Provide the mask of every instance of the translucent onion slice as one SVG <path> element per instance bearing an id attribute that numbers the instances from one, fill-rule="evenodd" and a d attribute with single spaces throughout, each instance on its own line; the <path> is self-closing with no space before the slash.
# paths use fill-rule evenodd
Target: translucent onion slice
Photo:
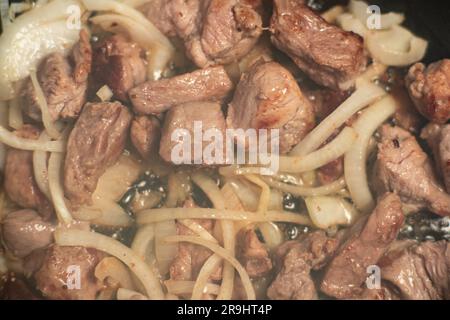
<path id="1" fill-rule="evenodd" d="M 365 213 L 369 212 L 374 208 L 375 203 L 370 190 L 367 177 L 367 170 L 366 166 L 368 154 L 369 141 L 379 126 L 395 113 L 396 107 L 396 101 L 390 94 L 384 98 L 368 108 L 362 114 L 352 126 L 358 134 L 358 138 L 351 148 L 346 154 L 344 160 L 344 170 L 346 182 L 353 201 L 358 209 Z"/>
<path id="2" fill-rule="evenodd" d="M 163 35 L 143 14 L 132 7 L 120 2 L 109 0 L 81 0 L 89 11 L 107 11 L 116 13 L 114 14 L 103 14 L 92 18 L 91 21 L 95 24 L 99 24 L 106 30 L 110 30 L 119 26 L 128 32 L 131 37 L 144 48 L 149 51 L 148 58 L 148 75 L 149 79 L 156 80 L 160 78 L 168 63 L 173 57 L 175 50 L 168 38 Z"/>
<path id="3" fill-rule="evenodd" d="M 291 151 L 290 155 L 295 156 L 304 156 L 314 151 L 330 137 L 336 129 L 343 125 L 347 120 L 357 112 L 386 94 L 385 91 L 381 88 L 370 82 L 363 81 L 357 84 L 357 90 L 334 111 L 317 126 Z"/>
<path id="4" fill-rule="evenodd" d="M 42 58 L 53 52 L 57 52 L 66 53 L 79 39 L 79 30 L 75 28 L 69 28 L 68 24 L 74 12 L 67 9 L 78 7 L 82 15 L 84 10 L 79 1 L 73 0 L 55 0 L 43 5 L 35 8 L 22 14 L 12 23 L 4 31 L 0 38 L 0 100 L 9 100 L 15 97 L 17 93 L 15 86 L 15 82 L 26 78 L 29 74 L 30 70 L 36 69 L 38 64 Z"/>
<path id="5" fill-rule="evenodd" d="M 33 168 L 35 180 L 39 188 L 49 200 L 51 197 L 49 186 L 48 177 L 47 156 L 47 152 L 38 150 L 33 152 Z M 46 142 L 51 140 L 45 131 L 41 133 L 38 141 Z"/>
<path id="6" fill-rule="evenodd" d="M 59 153 L 51 153 L 49 160 L 48 171 L 49 187 L 51 196 L 59 222 L 66 225 L 70 224 L 73 220 L 72 216 L 65 202 L 64 194 L 62 186 L 61 171 L 62 164 L 63 160 L 63 154 Z"/>
<path id="7" fill-rule="evenodd" d="M 184 242 L 188 242 L 203 246 L 209 249 L 219 256 L 224 259 L 228 262 L 236 269 L 239 274 L 247 296 L 247 300 L 255 300 L 255 292 L 248 274 L 242 266 L 228 251 L 214 243 L 205 240 L 198 237 L 190 236 L 174 236 L 168 237 L 165 240 L 170 243 Z"/>
<path id="8" fill-rule="evenodd" d="M 50 152 L 63 152 L 65 149 L 65 144 L 63 140 L 43 142 L 36 140 L 31 139 L 21 138 L 17 136 L 13 133 L 8 130 L 4 127 L 0 125 L 0 142 L 4 143 L 4 144 L 9 146 L 20 150 L 24 150 L 33 151 L 38 150 Z"/>
<path id="9" fill-rule="evenodd" d="M 122 261 L 137 277 L 144 287 L 147 294 L 150 299 L 162 300 L 165 297 L 159 280 L 148 265 L 128 247 L 113 238 L 94 232 L 70 229 L 57 229 L 55 232 L 55 241 L 58 245 L 65 246 L 81 246 L 96 249 L 107 253 Z"/>
<path id="10" fill-rule="evenodd" d="M 169 268 L 177 254 L 178 248 L 177 244 L 164 242 L 164 239 L 168 236 L 173 236 L 177 234 L 177 230 L 176 223 L 174 219 L 160 221 L 155 224 L 155 255 L 159 269 L 161 275 L 165 275 L 169 272 Z"/>
<path id="11" fill-rule="evenodd" d="M 428 45 L 427 41 L 414 35 L 408 30 L 400 26 L 394 26 L 390 29 L 385 31 L 372 31 L 367 34 L 366 39 L 366 45 L 372 57 L 382 63 L 389 66 L 402 67 L 410 65 L 423 59 L 425 55 Z"/>
<path id="12" fill-rule="evenodd" d="M 295 173 L 308 172 L 317 169 L 338 158 L 350 149 L 357 138 L 356 132 L 350 127 L 345 127 L 338 136 L 322 148 L 307 155 L 298 157 L 286 157 L 280 156 L 279 161 L 279 172 Z"/>
<path id="13" fill-rule="evenodd" d="M 311 197 L 305 198 L 305 201 L 308 211 L 310 217 L 315 226 L 322 229 L 327 229 L 334 226 L 343 225 L 351 225 L 355 220 L 359 213 L 349 202 L 341 197 L 319 196 L 321 197 Z"/>

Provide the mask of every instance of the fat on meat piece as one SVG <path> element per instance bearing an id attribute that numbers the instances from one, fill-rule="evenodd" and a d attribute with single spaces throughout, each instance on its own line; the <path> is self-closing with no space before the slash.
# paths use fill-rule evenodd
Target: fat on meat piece
<path id="1" fill-rule="evenodd" d="M 91 197 L 96 188 L 98 180 L 108 167 L 114 164 L 122 153 L 124 149 L 125 143 L 128 135 L 128 131 L 132 118 L 128 109 L 118 102 L 104 102 L 102 103 L 89 103 L 84 107 L 83 111 L 69 136 L 65 161 L 64 166 L 64 189 L 65 195 L 72 205 L 76 206 L 91 203 Z"/>
<path id="2" fill-rule="evenodd" d="M 394 192 L 398 194 L 404 204 L 407 211 L 414 212 L 425 208 L 435 213 L 443 216 L 450 215 L 450 195 L 445 192 L 443 188 L 437 180 L 430 160 L 428 156 L 422 149 L 415 138 L 407 131 L 399 127 L 387 125 L 383 125 L 379 131 L 381 137 L 381 141 L 378 145 L 378 151 L 377 158 L 374 169 L 373 182 L 373 186 L 379 195 L 385 192 Z"/>
<path id="3" fill-rule="evenodd" d="M 274 10 L 271 21 L 270 28 L 272 35 L 271 39 L 276 47 L 287 54 L 297 65 L 303 71 L 315 82 L 329 88 L 345 90 L 353 86 L 355 78 L 366 68 L 367 58 L 364 51 L 363 38 L 351 32 L 347 32 L 334 25 L 329 24 L 315 12 L 302 0 L 274 0 Z"/>
<path id="4" fill-rule="evenodd" d="M 233 99 L 229 105 L 227 120 L 227 127 L 234 129 L 279 129 L 279 145 L 280 153 L 288 153 L 315 125 L 315 117 L 313 107 L 309 101 L 303 94 L 295 80 L 289 71 L 276 62 L 265 62 L 261 61 L 254 64 L 247 73 L 242 76 L 234 94 Z"/>
<path id="5" fill-rule="evenodd" d="M 91 71 L 92 57 L 92 50 L 88 34 L 84 29 L 80 33 L 80 40 L 73 48 L 71 54 L 68 58 L 59 53 L 53 53 L 44 58 L 38 67 L 37 74 L 37 78 L 46 99 L 50 116 L 53 121 L 60 119 L 74 119 L 78 117 L 86 101 L 88 82 L 88 77 Z M 27 116 L 36 121 L 42 121 L 41 109 L 38 103 L 36 92 L 30 78 L 28 78 L 23 87 L 21 94 L 22 110 Z"/>
<path id="6" fill-rule="evenodd" d="M 220 66 L 195 71 L 170 78 L 156 81 L 148 81 L 130 90 L 129 95 L 135 112 L 139 114 L 159 114 L 164 112 L 177 105 L 190 102 L 203 101 L 219 101 L 226 97 L 233 89 L 233 85 L 224 68 Z"/>
<path id="7" fill-rule="evenodd" d="M 21 208 L 36 209 L 39 214 L 47 220 L 51 218 L 54 214 L 54 210 L 51 203 L 42 192 L 39 188 L 34 178 L 33 159 L 33 152 L 24 150 L 9 148 L 6 154 L 6 158 L 4 176 L 4 189 L 11 200 L 18 204 Z M 25 125 L 14 133 L 19 137 L 29 139 L 39 139 L 40 130 L 31 125 Z"/>
<path id="8" fill-rule="evenodd" d="M 401 202 L 399 197 L 392 193 L 387 193 L 379 199 L 376 207 L 368 218 L 363 217 L 349 230 L 345 240 L 338 250 L 336 254 L 327 267 L 321 285 L 321 291 L 330 296 L 340 299 L 346 299 L 358 297 L 363 293 L 363 284 L 368 275 L 367 271 L 367 267 L 377 264 L 379 260 L 388 250 L 392 242 L 394 242 L 403 223 L 404 219 Z"/>
<path id="9" fill-rule="evenodd" d="M 429 120 L 436 123 L 445 124 L 450 118 L 450 59 L 444 59 L 431 64 L 427 67 L 422 63 L 416 63 L 410 68 L 405 80 L 409 94 L 419 112 Z"/>
<path id="10" fill-rule="evenodd" d="M 137 43 L 130 41 L 122 35 L 113 35 L 103 40 L 94 47 L 93 56 L 93 76 L 99 87 L 106 84 L 112 91 L 115 97 L 123 102 L 128 102 L 128 91 L 134 87 L 142 83 L 146 80 L 147 70 L 146 62 L 144 58 L 144 52 Z"/>

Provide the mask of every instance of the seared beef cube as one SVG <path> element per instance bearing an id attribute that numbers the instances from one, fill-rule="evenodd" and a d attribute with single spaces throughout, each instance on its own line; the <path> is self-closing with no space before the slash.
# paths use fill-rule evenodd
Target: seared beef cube
<path id="1" fill-rule="evenodd" d="M 336 255 L 328 265 L 321 284 L 321 290 L 326 294 L 340 299 L 353 298 L 361 295 L 363 291 L 362 286 L 368 275 L 367 271 L 367 267 L 377 264 L 378 261 L 387 251 L 392 242 L 396 239 L 404 220 L 404 216 L 400 199 L 396 194 L 388 193 L 379 199 L 377 206 L 367 219 L 363 216 L 348 232 L 347 239 L 339 249 Z"/>
<path id="2" fill-rule="evenodd" d="M 227 124 L 228 128 L 232 128 L 236 129 L 241 128 L 245 130 L 249 128 L 260 129 L 279 129 L 280 153 L 287 153 L 314 127 L 315 123 L 313 108 L 311 104 L 301 91 L 295 80 L 289 72 L 279 64 L 275 62 L 258 62 L 253 65 L 248 72 L 242 76 L 236 90 L 228 111 Z"/>
<path id="3" fill-rule="evenodd" d="M 378 152 L 374 175 L 374 186 L 379 194 L 386 192 L 396 192 L 400 197 L 405 206 L 408 211 L 418 211 L 425 208 L 439 215 L 450 215 L 450 196 L 446 193 L 438 182 L 434 173 L 431 162 L 414 137 L 407 131 L 398 127 L 393 127 L 385 125 L 380 129 L 381 141 L 378 146 Z"/>
<path id="4" fill-rule="evenodd" d="M 82 247 L 65 247 L 54 245 L 47 249 L 39 263 L 40 267 L 34 275 L 36 286 L 46 298 L 53 300 L 95 300 L 98 293 L 102 288 L 102 283 L 96 279 L 94 274 L 96 266 L 104 256 L 104 254 L 94 249 Z M 80 287 L 76 286 L 77 282 L 74 276 L 78 275 L 77 270 L 80 276 L 79 281 Z"/>
<path id="5" fill-rule="evenodd" d="M 130 90 L 129 95 L 135 111 L 140 114 L 160 114 L 177 105 L 189 102 L 202 101 L 219 101 L 228 95 L 232 89 L 233 85 L 223 67 L 215 67 L 196 71 L 171 78 L 157 81 L 148 81 L 137 87 Z"/>
<path id="6" fill-rule="evenodd" d="M 431 121 L 436 123 L 443 124 L 447 122 L 450 118 L 450 59 L 444 59 L 431 64 L 427 67 L 421 63 L 417 63 L 410 68 L 406 79 L 406 83 L 410 96 L 419 112 Z"/>
<path id="7" fill-rule="evenodd" d="M 274 0 L 274 12 L 271 20 L 272 42 L 282 51 L 292 58 L 299 68 L 303 71 L 313 80 L 319 84 L 331 88 L 344 90 L 352 87 L 355 79 L 365 68 L 367 61 L 364 51 L 363 38 L 351 32 L 347 32 L 327 22 L 307 6 L 305 2 L 300 0 Z"/>
<path id="8" fill-rule="evenodd" d="M 93 58 L 93 76 L 99 86 L 106 84 L 112 91 L 116 98 L 124 102 L 128 102 L 128 90 L 129 90 L 145 81 L 147 72 L 146 63 L 143 58 L 144 54 L 142 49 L 136 43 L 129 41 L 122 35 L 115 35 L 105 39 L 95 47 Z"/>
<path id="9" fill-rule="evenodd" d="M 161 135 L 161 130 L 159 120 L 153 117 L 147 116 L 138 116 L 133 120 L 131 124 L 130 135 L 131 140 L 134 146 L 139 153 L 144 159 L 148 159 L 154 154 L 158 152 L 158 147 Z"/>
<path id="10" fill-rule="evenodd" d="M 85 102 L 88 82 L 88 76 L 91 70 L 92 51 L 87 32 L 83 30 L 80 33 L 80 41 L 74 46 L 70 58 L 65 58 L 61 53 L 53 53 L 47 56 L 40 64 L 37 71 L 37 79 L 42 89 L 47 102 L 49 113 L 53 121 L 60 119 L 73 119 L 78 117 Z M 36 121 L 42 121 L 41 109 L 37 101 L 37 96 L 33 85 L 30 78 L 25 83 L 21 94 L 24 113 Z"/>
<path id="11" fill-rule="evenodd" d="M 277 300 L 306 300 L 317 299 L 317 291 L 313 280 L 310 274 L 311 270 L 318 270 L 324 266 L 335 252 L 340 242 L 339 236 L 335 238 L 330 238 L 322 231 L 317 231 L 306 235 L 295 241 L 289 241 L 282 244 L 276 249 L 275 254 L 278 270 L 275 278 L 268 289 L 267 295 L 270 299 Z"/>
<path id="12" fill-rule="evenodd" d="M 67 150 L 64 169 L 64 190 L 66 196 L 74 206 L 92 203 L 91 195 L 95 191 L 98 180 L 108 167 L 114 164 L 122 153 L 126 142 L 128 131 L 131 121 L 131 115 L 127 108 L 118 102 L 111 103 L 106 102 L 104 103 L 89 103 L 85 106 L 68 139 Z"/>
<path id="13" fill-rule="evenodd" d="M 203 158 L 203 149 L 211 143 L 202 141 L 203 137 L 197 137 L 194 134 L 194 128 L 196 124 L 201 126 L 201 131 L 202 135 L 208 131 L 211 133 L 216 132 L 225 138 L 225 120 L 221 109 L 221 105 L 217 103 L 207 102 L 194 102 L 177 106 L 169 110 L 166 116 L 162 132 L 162 137 L 160 143 L 160 155 L 166 162 L 178 162 L 172 159 L 172 152 L 176 152 L 177 157 L 182 157 L 184 164 L 225 164 L 223 163 L 207 163 L 214 160 L 216 159 Z M 190 160 L 185 153 L 181 155 L 173 148 L 181 142 L 173 141 L 172 134 L 179 134 L 179 138 L 183 137 L 182 143 L 190 143 Z M 195 145 L 202 151 L 200 155 L 195 152 Z M 189 133 L 189 137 L 184 136 L 185 133 Z M 225 149 L 222 158 L 225 159 Z M 215 157 L 215 153 L 210 156 Z M 188 132 L 183 133 L 184 129 Z M 217 159 L 220 161 L 223 159 Z"/>
<path id="14" fill-rule="evenodd" d="M 7 152 L 6 157 L 4 176 L 4 188 L 9 198 L 23 208 L 36 209 L 45 219 L 49 219 L 53 215 L 54 211 L 52 205 L 39 188 L 34 178 L 33 159 L 33 152 L 24 150 L 9 148 Z M 29 139 L 38 139 L 40 132 L 38 129 L 30 125 L 24 125 L 21 129 L 15 132 L 18 137 Z"/>
<path id="15" fill-rule="evenodd" d="M 240 231 L 237 236 L 237 258 L 242 264 L 246 270 L 250 277 L 255 278 L 261 277 L 268 274 L 272 268 L 272 262 L 269 256 L 267 248 L 265 248 L 264 244 L 260 242 L 256 233 L 252 228 L 248 228 Z"/>
<path id="16" fill-rule="evenodd" d="M 45 248 L 53 242 L 53 237 L 54 225 L 43 220 L 34 210 L 26 209 L 10 213 L 3 219 L 1 228 L 3 241 L 8 249 L 16 256 L 22 258 L 28 255 L 33 251 L 37 249 Z"/>

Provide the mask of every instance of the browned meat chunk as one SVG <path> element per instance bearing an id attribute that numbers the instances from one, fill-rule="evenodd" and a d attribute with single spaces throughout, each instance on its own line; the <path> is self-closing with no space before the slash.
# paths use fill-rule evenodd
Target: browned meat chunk
<path id="1" fill-rule="evenodd" d="M 425 127 L 424 127 L 421 133 L 421 138 L 427 142 L 433 153 L 437 173 L 442 179 L 446 187 L 447 193 L 450 191 L 450 125 L 441 125 L 434 123 L 430 123 Z"/>
<path id="2" fill-rule="evenodd" d="M 188 55 L 194 62 L 198 66 L 202 68 L 219 64 L 226 64 L 237 61 L 249 53 L 252 48 L 256 43 L 262 32 L 262 20 L 259 12 L 261 8 L 261 1 L 227 0 L 209 0 L 205 1 L 193 0 L 188 1 L 182 0 L 173 0 L 169 5 L 173 23 L 177 31 L 178 36 L 184 40 Z"/>
<path id="3" fill-rule="evenodd" d="M 129 96 L 136 112 L 140 114 L 159 114 L 166 111 L 172 107 L 183 103 L 199 101 L 217 101 L 227 96 L 233 88 L 233 84 L 226 73 L 223 67 L 214 67 L 177 76 L 169 79 L 165 79 L 157 81 L 149 81 L 129 91 Z"/>
<path id="4" fill-rule="evenodd" d="M 7 152 L 5 165 L 4 178 L 4 187 L 6 192 L 12 201 L 16 202 L 20 206 L 24 208 L 35 209 L 46 219 L 50 218 L 53 214 L 53 208 L 50 202 L 39 188 L 34 178 L 33 165 L 33 153 L 29 151 L 19 150 L 11 148 Z M 38 139 L 40 131 L 31 125 L 26 125 L 14 133 L 20 137 L 30 139 Z"/>
<path id="5" fill-rule="evenodd" d="M 439 159 L 438 159 L 446 188 L 447 192 L 450 192 L 450 125 L 445 125 L 442 130 L 440 135 L 439 144 Z"/>
<path id="6" fill-rule="evenodd" d="M 313 106 L 317 122 L 321 122 L 323 120 L 329 115 L 341 104 L 350 96 L 350 91 L 341 91 L 333 90 L 325 88 L 323 89 L 309 90 L 305 92 L 306 95 L 311 102 Z"/>
<path id="7" fill-rule="evenodd" d="M 256 233 L 252 228 L 242 229 L 238 234 L 237 239 L 237 255 L 238 259 L 242 264 L 246 270 L 250 277 L 255 278 L 261 277 L 265 275 L 272 270 L 272 262 L 269 256 L 268 252 L 263 243 L 260 242 Z"/>
<path id="8" fill-rule="evenodd" d="M 203 133 L 207 132 L 217 132 L 224 136 L 225 134 L 225 120 L 219 103 L 205 102 L 194 102 L 177 106 L 169 110 L 166 116 L 163 127 L 159 153 L 162 158 L 166 161 L 176 163 L 181 162 L 185 164 L 221 164 L 222 159 L 216 156 L 214 152 L 210 155 L 208 154 L 206 158 L 203 157 L 203 151 L 201 155 L 194 151 L 196 143 L 194 140 L 194 129 L 196 124 L 202 126 L 197 128 Z M 191 147 L 189 151 L 190 155 L 184 153 L 184 148 L 177 148 L 178 151 L 173 148 L 180 145 L 180 141 L 184 145 L 189 143 Z M 173 141 L 173 134 L 178 135 L 178 140 Z M 211 143 L 203 142 L 202 149 Z M 191 138 L 186 140 L 186 129 Z M 172 159 L 172 152 L 177 159 Z M 190 162 L 186 163 L 189 158 L 190 156 Z"/>
<path id="9" fill-rule="evenodd" d="M 21 258 L 26 256 L 36 249 L 45 248 L 53 242 L 53 234 L 54 228 L 53 224 L 44 221 L 35 211 L 27 209 L 16 211 L 7 215 L 2 222 L 2 236 L 5 244 L 14 255 Z"/>
<path id="10" fill-rule="evenodd" d="M 340 157 L 333 161 L 318 169 L 317 174 L 318 179 L 321 185 L 325 185 L 329 184 L 343 176 L 344 172 L 343 161 L 343 157 Z"/>
<path id="11" fill-rule="evenodd" d="M 128 110 L 118 102 L 112 103 L 88 103 L 84 108 L 70 135 L 68 140 L 64 171 L 64 189 L 66 197 L 71 201 L 73 205 L 89 204 L 91 201 L 91 196 L 96 188 L 98 180 L 104 172 L 106 168 L 115 163 L 120 155 L 123 151 L 127 137 L 129 127 L 131 120 L 131 116 Z"/>
<path id="12" fill-rule="evenodd" d="M 238 85 L 228 111 L 227 124 L 228 128 L 241 128 L 245 130 L 249 128 L 260 129 L 279 129 L 280 153 L 288 153 L 315 125 L 313 108 L 309 101 L 302 93 L 295 80 L 289 72 L 279 64 L 275 62 L 263 62 L 254 64 L 247 73 L 243 75 Z"/>
<path id="13" fill-rule="evenodd" d="M 83 30 L 80 33 L 80 41 L 75 45 L 69 58 L 65 58 L 62 54 L 54 53 L 47 56 L 40 64 L 37 71 L 37 78 L 46 98 L 50 115 L 52 120 L 77 118 L 86 100 L 86 96 L 88 76 L 91 70 L 92 51 L 87 32 Z M 41 113 L 37 98 L 31 79 L 28 79 L 24 86 L 22 94 L 22 104 L 24 113 L 36 121 L 41 121 Z"/>
<path id="14" fill-rule="evenodd" d="M 380 260 L 378 264 L 381 269 L 382 280 L 388 282 L 395 287 L 400 294 L 402 299 L 415 300 L 445 300 L 450 299 L 450 247 L 448 242 L 443 241 L 437 242 L 426 242 L 395 250 L 390 251 L 387 255 Z"/>
<path id="15" fill-rule="evenodd" d="M 177 35 L 175 27 L 172 21 L 171 13 L 170 8 L 172 7 L 168 4 L 172 1 L 170 0 L 154 0 L 150 1 L 138 8 L 147 18 L 149 20 L 164 34 L 170 37 L 176 36 Z"/>
<path id="16" fill-rule="evenodd" d="M 178 252 L 176 257 L 170 267 L 170 278 L 173 280 L 195 280 L 200 270 L 205 262 L 212 254 L 210 250 L 202 246 L 188 243 L 180 243 L 178 247 Z M 212 233 L 214 226 L 214 221 L 206 219 L 194 219 L 193 221 L 197 223 L 207 231 Z M 180 223 L 177 223 L 177 235 L 193 235 L 192 231 Z M 211 275 L 211 278 L 215 280 L 220 280 L 221 278 L 222 269 L 220 267 L 216 272 Z M 194 208 L 198 206 L 191 200 L 187 200 L 184 205 L 183 208 Z"/>
<path id="17" fill-rule="evenodd" d="M 421 148 L 414 137 L 407 131 L 398 127 L 393 127 L 385 125 L 380 129 L 381 141 L 378 146 L 378 153 L 375 167 L 374 186 L 379 194 L 389 191 L 397 193 L 405 205 L 406 211 L 416 211 L 425 208 L 440 215 L 450 215 L 450 196 L 446 193 L 438 182 L 433 171 L 431 163 L 427 155 Z"/>
<path id="18" fill-rule="evenodd" d="M 271 21 L 272 42 L 282 51 L 289 55 L 298 66 L 302 70 L 312 79 L 319 84 L 336 89 L 347 89 L 352 86 L 355 78 L 364 70 L 367 61 L 364 51 L 363 39 L 354 33 L 348 32 L 328 23 L 311 9 L 302 0 L 274 0 L 274 11 Z"/>
<path id="19" fill-rule="evenodd" d="M 307 235 L 298 241 L 292 241 L 286 242 L 276 249 L 275 255 L 277 259 L 277 267 L 279 271 L 267 292 L 267 296 L 273 300 L 308 300 L 317 299 L 317 291 L 314 283 L 310 275 L 311 269 L 321 269 L 338 247 L 339 239 L 327 237 L 323 231 L 318 231 Z"/>
<path id="20" fill-rule="evenodd" d="M 349 298 L 360 296 L 363 290 L 362 285 L 368 275 L 367 270 L 368 266 L 376 264 L 381 257 L 385 254 L 391 244 L 396 238 L 404 220 L 402 205 L 398 196 L 389 192 L 379 199 L 377 206 L 367 220 L 364 218 L 357 222 L 349 231 L 348 237 L 328 266 L 321 285 L 321 290 L 328 295 L 338 298 Z"/>
<path id="21" fill-rule="evenodd" d="M 159 121 L 155 118 L 147 116 L 139 116 L 132 121 L 130 133 L 131 140 L 134 146 L 141 156 L 146 159 L 158 152 L 158 145 L 160 140 L 161 134 L 161 130 Z"/>
<path id="22" fill-rule="evenodd" d="M 446 123 L 450 118 L 450 59 L 446 59 L 430 64 L 427 68 L 421 63 L 417 63 L 411 67 L 406 78 L 406 83 L 410 96 L 419 112 L 431 121 L 442 124 Z"/>
<path id="23" fill-rule="evenodd" d="M 64 247 L 55 245 L 48 248 L 38 270 L 34 275 L 36 286 L 46 298 L 53 300 L 94 300 L 103 285 L 96 279 L 94 274 L 95 268 L 104 256 L 102 253 L 94 249 L 82 247 Z M 78 284 L 76 277 L 78 273 L 80 276 Z M 78 288 L 77 284 L 81 285 Z"/>
<path id="24" fill-rule="evenodd" d="M 31 289 L 29 285 L 24 278 L 15 274 L 11 272 L 2 276 L 2 281 L 0 281 L 0 300 L 41 300 Z"/>
<path id="25" fill-rule="evenodd" d="M 125 102 L 128 101 L 128 90 L 142 83 L 146 80 L 146 63 L 143 57 L 144 55 L 143 51 L 136 43 L 128 41 L 123 35 L 115 35 L 105 39 L 94 48 L 93 59 L 93 75 L 99 86 L 106 84 L 112 91 L 117 99 Z"/>
<path id="26" fill-rule="evenodd" d="M 393 118 L 395 124 L 410 132 L 414 134 L 418 134 L 425 123 L 424 119 L 417 111 L 407 92 L 403 86 L 395 88 L 391 91 L 391 94 L 396 101 L 396 111 Z"/>

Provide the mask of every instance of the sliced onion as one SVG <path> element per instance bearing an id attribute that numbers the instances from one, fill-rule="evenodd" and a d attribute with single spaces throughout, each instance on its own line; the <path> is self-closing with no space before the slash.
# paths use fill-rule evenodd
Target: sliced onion
<path id="1" fill-rule="evenodd" d="M 343 30 L 353 32 L 363 37 L 365 37 L 365 36 L 368 31 L 368 30 L 364 24 L 359 20 L 349 13 L 345 13 L 340 15 L 337 19 L 337 23 Z"/>
<path id="2" fill-rule="evenodd" d="M 147 297 L 136 291 L 123 288 L 119 288 L 117 291 L 117 300 L 148 300 L 148 297 Z"/>
<path id="3" fill-rule="evenodd" d="M 163 35 L 143 14 L 132 7 L 120 2 L 109 0 L 81 0 L 89 11 L 107 11 L 116 13 L 114 14 L 104 14 L 92 18 L 91 21 L 95 24 L 99 24 L 106 30 L 110 30 L 119 26 L 126 30 L 132 38 L 144 48 L 149 50 L 148 69 L 148 75 L 149 79 L 156 80 L 160 78 L 168 63 L 172 58 L 175 50 L 168 38 Z"/>
<path id="4" fill-rule="evenodd" d="M 17 93 L 14 85 L 16 81 L 26 78 L 29 74 L 30 70 L 36 69 L 38 64 L 42 58 L 53 52 L 57 52 L 66 53 L 79 39 L 79 30 L 67 27 L 67 21 L 72 13 L 67 10 L 71 6 L 78 6 L 83 14 L 83 9 L 79 1 L 73 0 L 55 0 L 26 12 L 21 15 L 12 23 L 8 27 L 3 33 L 0 38 L 0 100 L 9 100 L 15 97 Z"/>
<path id="5" fill-rule="evenodd" d="M 50 189 L 49 188 L 48 176 L 47 157 L 47 152 L 38 150 L 33 152 L 33 168 L 35 180 L 39 188 L 48 199 L 51 199 Z M 38 141 L 46 142 L 51 140 L 47 133 L 43 132 L 40 136 Z"/>
<path id="6" fill-rule="evenodd" d="M 168 220 L 159 222 L 155 224 L 155 255 L 161 276 L 167 274 L 170 266 L 177 254 L 178 248 L 177 244 L 171 243 L 167 243 L 163 240 L 168 236 L 173 236 L 177 234 L 177 229 L 175 220 L 171 219 L 173 220 Z"/>
<path id="7" fill-rule="evenodd" d="M 278 226 L 275 223 L 271 222 L 266 222 L 264 223 L 260 223 L 259 222 L 258 227 L 262 234 L 264 239 L 265 244 L 269 249 L 273 249 L 278 246 L 284 241 L 284 237 L 282 232 Z"/>
<path id="8" fill-rule="evenodd" d="M 50 152 L 63 152 L 65 149 L 65 144 L 62 140 L 54 141 L 42 142 L 37 140 L 31 139 L 22 138 L 17 136 L 13 133 L 8 130 L 4 127 L 0 125 L 0 142 L 5 144 L 16 149 L 23 150 L 33 151 L 38 150 Z"/>
<path id="9" fill-rule="evenodd" d="M 369 5 L 363 1 L 359 1 L 351 0 L 348 6 L 351 14 L 356 18 L 365 26 L 369 17 L 372 13 L 368 12 Z M 403 22 L 405 18 L 403 14 L 391 12 L 390 13 L 382 14 L 380 17 L 381 26 L 380 24 L 380 29 L 388 29 L 395 25 L 399 25 Z"/>
<path id="10" fill-rule="evenodd" d="M 384 31 L 369 32 L 367 35 L 366 40 L 367 47 L 372 57 L 383 64 L 390 66 L 402 67 L 410 65 L 423 59 L 425 55 L 428 45 L 427 41 L 414 35 L 408 30 L 400 26 L 393 26 L 390 30 Z"/>
<path id="11" fill-rule="evenodd" d="M 67 206 L 65 201 L 64 194 L 62 186 L 61 171 L 63 159 L 63 155 L 60 153 L 52 153 L 49 159 L 48 172 L 49 186 L 50 192 L 58 219 L 60 223 L 68 225 L 73 221 L 72 216 Z"/>
<path id="12" fill-rule="evenodd" d="M 308 210 L 309 215 L 314 225 L 319 228 L 324 229 L 335 226 L 342 225 L 348 226 L 354 222 L 359 213 L 348 201 L 340 197 L 321 196 L 319 197 L 313 197 L 305 198 L 305 202 Z"/>
<path id="13" fill-rule="evenodd" d="M 367 178 L 366 163 L 367 162 L 369 141 L 379 126 L 395 113 L 396 107 L 396 101 L 390 94 L 384 98 L 368 108 L 362 114 L 353 125 L 354 128 L 358 134 L 358 138 L 351 149 L 346 154 L 344 160 L 344 171 L 347 184 L 352 199 L 358 209 L 365 213 L 369 212 L 376 206 L 372 196 Z"/>
<path id="14" fill-rule="evenodd" d="M 110 101 L 113 96 L 113 93 L 111 89 L 106 85 L 104 85 L 97 91 L 96 95 L 99 97 L 102 102 L 109 101 Z"/>
<path id="15" fill-rule="evenodd" d="M 115 257 L 125 263 L 136 276 L 145 288 L 146 293 L 150 299 L 158 299 L 160 300 L 164 298 L 164 294 L 159 280 L 148 265 L 129 248 L 120 242 L 110 237 L 94 232 L 85 231 L 70 229 L 72 230 L 57 229 L 55 232 L 55 240 L 58 245 L 65 246 L 81 246 L 96 249 L 107 253 Z"/>
<path id="16" fill-rule="evenodd" d="M 340 5 L 336 5 L 321 14 L 322 18 L 327 21 L 327 22 L 332 24 L 335 23 L 335 22 L 339 15 L 341 15 L 344 11 L 344 7 Z"/>
<path id="17" fill-rule="evenodd" d="M 338 158 L 350 149 L 357 138 L 356 132 L 350 127 L 345 127 L 338 136 L 322 148 L 307 155 L 298 157 L 287 157 L 279 156 L 279 171 L 283 172 L 292 173 L 308 172 L 319 168 Z"/>
<path id="18" fill-rule="evenodd" d="M 94 273 L 96 278 L 102 282 L 107 281 L 112 281 L 116 283 L 120 288 L 130 289 L 130 290 L 134 289 L 133 281 L 129 272 L 125 265 L 121 261 L 114 257 L 106 257 L 99 262 L 96 267 Z"/>
<path id="19" fill-rule="evenodd" d="M 10 101 L 9 106 L 9 126 L 14 129 L 18 130 L 19 129 L 23 126 L 23 117 L 22 112 L 21 105 L 18 98 L 15 98 Z"/>
<path id="20" fill-rule="evenodd" d="M 346 185 L 345 179 L 343 178 L 337 180 L 327 185 L 322 186 L 318 187 L 307 187 L 299 185 L 294 185 L 281 182 L 269 177 L 264 177 L 262 178 L 270 187 L 275 188 L 287 193 L 291 193 L 292 195 L 304 197 L 309 196 L 321 196 L 325 195 L 336 194 L 340 192 Z"/>
<path id="21" fill-rule="evenodd" d="M 58 139 L 61 134 L 56 123 L 52 119 L 49 111 L 48 106 L 45 95 L 38 81 L 36 71 L 31 71 L 30 76 L 39 107 L 41 111 L 42 116 L 42 120 L 45 129 L 50 137 L 54 139 Z"/>
<path id="22" fill-rule="evenodd" d="M 290 155 L 295 156 L 304 156 L 314 151 L 330 137 L 336 129 L 343 125 L 347 120 L 357 112 L 386 94 L 385 91 L 379 87 L 372 83 L 364 81 L 357 84 L 357 90 L 334 111 L 317 126 L 291 151 Z"/>
<path id="23" fill-rule="evenodd" d="M 8 110 L 7 103 L 2 101 L 0 101 L 0 126 L 2 126 L 6 127 L 7 125 L 7 120 Z M 0 171 L 3 171 L 4 169 L 6 158 L 6 145 L 2 142 L 0 137 Z"/>
<path id="24" fill-rule="evenodd" d="M 138 178 L 141 170 L 139 162 L 133 157 L 129 155 L 123 154 L 116 163 L 108 168 L 98 181 L 96 189 L 93 195 L 93 200 L 100 199 L 109 199 L 117 202 Z"/>

